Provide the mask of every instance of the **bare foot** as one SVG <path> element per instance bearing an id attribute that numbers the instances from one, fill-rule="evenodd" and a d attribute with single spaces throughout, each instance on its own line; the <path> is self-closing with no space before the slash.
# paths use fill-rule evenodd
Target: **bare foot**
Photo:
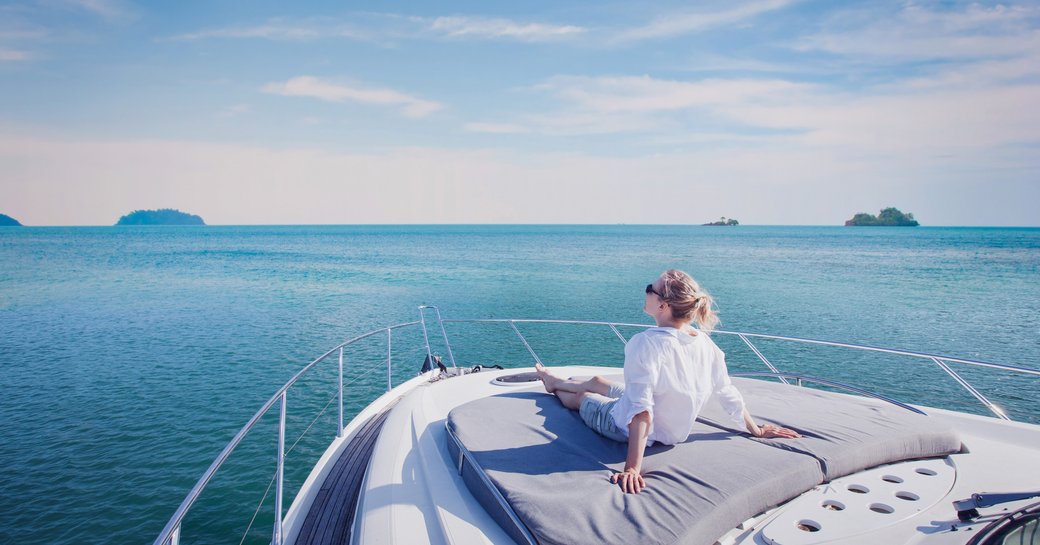
<path id="1" fill-rule="evenodd" d="M 555 376 L 543 365 L 539 363 L 535 363 L 535 369 L 547 392 L 551 394 L 555 392 L 556 388 L 556 384 L 559 378 Z"/>

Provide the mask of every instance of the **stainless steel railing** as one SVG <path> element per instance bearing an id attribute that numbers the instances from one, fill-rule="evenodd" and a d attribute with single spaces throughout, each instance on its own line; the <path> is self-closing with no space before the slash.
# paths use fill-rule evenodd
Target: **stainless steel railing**
<path id="1" fill-rule="evenodd" d="M 342 437 L 344 430 L 344 376 L 345 354 L 347 347 L 375 335 L 385 333 L 387 345 L 387 391 L 392 390 L 392 331 L 418 325 L 422 331 L 426 355 L 433 361 L 425 312 L 433 309 L 453 368 L 457 365 L 444 323 L 507 323 L 536 363 L 543 362 L 516 324 L 563 324 L 607 326 L 624 343 L 629 342 L 617 327 L 650 328 L 647 324 L 599 321 L 542 319 L 444 319 L 436 306 L 422 305 L 419 309 L 419 320 L 380 328 L 354 337 L 334 347 L 302 368 L 265 403 L 239 431 L 211 464 L 185 498 L 155 541 L 153 545 L 179 545 L 182 521 L 206 486 L 235 449 L 255 426 L 277 403 L 279 407 L 279 423 L 276 473 L 273 479 L 275 490 L 275 511 L 272 541 L 273 545 L 282 545 L 284 536 L 282 525 L 285 447 L 285 426 L 288 389 L 321 362 L 338 353 L 338 414 L 337 437 Z M 714 334 L 737 336 L 771 372 L 767 373 L 734 373 L 734 375 L 769 377 L 789 383 L 787 379 L 794 379 L 799 387 L 804 382 L 813 382 L 852 391 L 858 394 L 876 398 L 916 412 L 920 410 L 891 398 L 843 383 L 816 377 L 780 372 L 750 339 L 768 339 L 837 347 L 907 356 L 927 360 L 935 364 L 999 418 L 1010 421 L 1008 415 L 948 365 L 952 363 L 1040 376 L 1040 370 L 1026 367 L 930 354 L 890 348 L 766 334 L 716 330 Z"/>
<path id="2" fill-rule="evenodd" d="M 279 545 L 283 543 L 282 519 L 283 505 L 285 442 L 285 428 L 288 390 L 302 377 L 333 354 L 338 353 L 338 408 L 339 414 L 337 432 L 337 437 L 341 437 L 344 429 L 343 419 L 344 383 L 344 357 L 346 348 L 362 340 L 385 332 L 387 336 L 387 391 L 391 389 L 391 375 L 392 365 L 390 345 L 392 331 L 408 327 L 419 325 L 422 321 L 412 321 L 378 329 L 357 336 L 338 345 L 306 365 L 285 383 L 253 416 L 238 432 L 210 465 L 185 498 L 154 542 L 154 545 L 179 545 L 183 519 L 197 500 L 203 490 L 234 450 L 257 424 L 275 405 L 279 403 L 279 425 L 277 451 L 277 466 L 275 478 L 275 508 L 274 527 L 272 531 L 272 544 Z"/>
<path id="3" fill-rule="evenodd" d="M 788 375 L 780 372 L 749 338 L 769 339 L 859 349 L 863 351 L 897 355 L 929 360 L 934 363 L 998 418 L 1012 420 L 1005 411 L 999 407 L 951 367 L 949 363 L 955 363 L 1035 375 L 1040 376 L 1040 369 L 997 363 L 906 351 L 902 349 L 796 337 L 720 330 L 716 330 L 712 334 L 733 335 L 745 342 L 759 360 L 772 371 L 773 377 L 787 384 Z M 543 363 L 541 359 L 517 327 L 517 323 L 573 323 L 579 325 L 608 326 L 624 343 L 628 342 L 617 327 L 642 328 L 651 328 L 644 323 L 631 323 L 608 321 L 546 319 L 488 318 L 457 318 L 441 320 L 445 322 L 472 323 L 507 323 L 537 363 Z M 852 386 L 835 383 L 831 386 L 839 386 L 845 389 L 856 390 Z M 812 382 L 821 383 L 820 379 Z"/>

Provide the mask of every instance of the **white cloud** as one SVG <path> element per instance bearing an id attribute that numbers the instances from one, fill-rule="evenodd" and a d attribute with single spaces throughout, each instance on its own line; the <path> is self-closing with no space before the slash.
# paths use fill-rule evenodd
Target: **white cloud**
<path id="1" fill-rule="evenodd" d="M 309 76 L 298 76 L 283 82 L 270 83 L 261 88 L 265 92 L 286 96 L 314 98 L 329 102 L 342 102 L 346 101 L 385 106 L 396 106 L 401 108 L 401 112 L 407 117 L 422 118 L 442 109 L 442 104 L 414 97 L 392 89 L 380 88 L 369 88 L 332 82 Z"/>
<path id="2" fill-rule="evenodd" d="M 247 104 L 235 104 L 227 107 L 220 111 L 217 115 L 221 118 L 230 118 L 242 115 L 252 111 L 252 107 Z"/>
<path id="3" fill-rule="evenodd" d="M 795 0 L 758 0 L 749 2 L 727 4 L 724 8 L 714 11 L 687 11 L 671 13 L 660 17 L 648 24 L 622 31 L 616 37 L 616 41 L 624 42 L 671 37 L 686 34 L 704 31 L 709 29 L 733 25 L 747 21 L 765 13 L 782 9 L 792 4 Z"/>
<path id="4" fill-rule="evenodd" d="M 906 3 L 901 11 L 899 17 L 911 25 L 937 28 L 945 32 L 954 32 L 984 28 L 1002 27 L 1008 25 L 1026 21 L 1029 17 L 1037 15 L 1037 11 L 1035 7 L 995 5 L 988 7 L 975 3 L 969 5 L 962 11 L 948 11 L 930 10 L 917 4 Z"/>
<path id="5" fill-rule="evenodd" d="M 15 10 L 7 11 L 0 7 L 0 62 L 11 62 L 26 61 L 41 58 L 40 46 L 53 37 L 53 32 L 48 29 L 26 20 L 21 12 Z"/>
<path id="6" fill-rule="evenodd" d="M 562 110 L 549 113 L 522 114 L 507 122 L 500 121 L 467 123 L 464 127 L 469 132 L 492 134 L 538 134 L 562 136 L 595 135 L 629 133 L 659 133 L 677 129 L 678 124 L 636 113 L 614 112 L 606 115 L 602 112 L 571 110 Z"/>
<path id="7" fill-rule="evenodd" d="M 173 40 L 191 41 L 212 38 L 243 39 L 260 39 L 290 41 L 303 41 L 336 38 L 373 41 L 381 39 L 404 40 L 423 38 L 477 39 L 494 39 L 533 42 L 555 41 L 585 33 L 587 29 L 578 26 L 533 22 L 519 22 L 508 19 L 471 16 L 407 17 L 391 14 L 368 13 L 356 15 L 351 21 L 338 21 L 327 18 L 312 18 L 297 20 L 277 18 L 256 25 L 237 25 L 206 29 L 173 36 Z"/>
<path id="8" fill-rule="evenodd" d="M 136 9 L 126 1 L 122 0 L 37 0 L 40 4 L 57 8 L 88 12 L 113 22 L 123 20 L 127 20 L 136 17 L 137 13 Z"/>
<path id="9" fill-rule="evenodd" d="M 126 14 L 126 8 L 122 3 L 114 0 L 68 0 L 71 4 L 87 11 L 89 11 L 107 18 L 116 18 L 121 17 Z"/>
<path id="10" fill-rule="evenodd" d="M 778 79 L 722 79 L 714 78 L 695 81 L 658 80 L 647 76 L 556 76 L 532 88 L 556 97 L 561 103 L 559 110 L 530 114 L 519 114 L 513 119 L 476 124 L 492 129 L 478 132 L 527 132 L 560 135 L 639 133 L 657 134 L 674 141 L 676 134 L 705 133 L 723 134 L 718 127 L 700 126 L 675 114 L 701 113 L 702 121 L 725 112 L 727 106 L 786 104 L 801 97 L 815 96 L 817 86 Z"/>
<path id="11" fill-rule="evenodd" d="M 501 134 L 517 134 L 529 132 L 528 128 L 522 125 L 514 123 L 475 122 L 464 124 L 464 130 L 476 133 Z"/>
<path id="12" fill-rule="evenodd" d="M 656 79 L 648 76 L 586 77 L 556 76 L 538 87 L 576 104 L 581 108 L 603 112 L 648 112 L 678 110 L 720 104 L 742 104 L 755 101 L 769 101 L 781 96 L 802 95 L 813 86 L 776 79 L 706 79 L 693 82 Z"/>
<path id="13" fill-rule="evenodd" d="M 486 123 L 490 128 L 509 127 L 511 131 L 553 135 L 638 134 L 637 144 L 713 145 L 723 147 L 739 142 L 758 149 L 773 146 L 877 157 L 882 162 L 896 157 L 939 156 L 978 157 L 985 164 L 987 154 L 1008 152 L 1021 155 L 1028 146 L 1040 146 L 1040 109 L 1035 107 L 1040 85 L 1029 79 L 1010 84 L 983 77 L 988 71 L 1005 75 L 1029 73 L 1030 64 L 1016 63 L 973 66 L 974 73 L 954 72 L 925 84 L 914 78 L 853 92 L 820 84 L 807 84 L 772 78 L 705 79 L 693 81 L 662 80 L 649 77 L 589 77 L 557 76 L 534 88 L 558 98 L 558 109 L 537 114 L 519 113 Z M 964 82 L 973 75 L 982 78 L 970 85 Z"/>
<path id="14" fill-rule="evenodd" d="M 564 111 L 560 112 L 527 116 L 526 120 L 539 132 L 551 135 L 595 135 L 629 133 L 665 133 L 680 129 L 681 123 L 659 116 L 652 116 L 639 113 L 623 112 Z"/>
<path id="15" fill-rule="evenodd" d="M 499 18 L 487 18 L 467 16 L 447 16 L 434 18 L 429 24 L 429 29 L 434 32 L 454 38 L 500 38 L 515 39 L 523 41 L 550 41 L 572 36 L 586 32 L 586 28 L 570 25 L 556 25 L 540 23 L 519 23 L 511 20 Z"/>
<path id="16" fill-rule="evenodd" d="M 925 90 L 939 89 L 992 87 L 996 84 L 1006 84 L 1040 76 L 1040 48 L 1036 53 L 1024 55 L 1008 59 L 975 61 L 945 65 L 916 77 L 897 83 L 909 89 Z"/>
<path id="17" fill-rule="evenodd" d="M 26 51 L 2 48 L 0 48 L 0 62 L 19 61 L 27 60 L 30 58 L 30 54 Z"/>
<path id="18" fill-rule="evenodd" d="M 677 67 L 682 71 L 697 72 L 756 73 L 754 72 L 800 74 L 816 72 L 821 72 L 820 67 L 810 66 L 793 62 L 773 62 L 760 60 L 748 57 L 741 57 L 715 54 L 708 52 L 698 52 L 696 56 L 685 64 Z"/>
<path id="19" fill-rule="evenodd" d="M 5 28 L 0 28 L 0 41 L 35 40 L 39 40 L 47 37 L 49 33 L 45 30 L 41 28 L 28 28 L 24 27 L 20 28 L 9 27 Z"/>
<path id="20" fill-rule="evenodd" d="M 972 156 L 953 161 L 908 155 L 883 161 L 858 149 L 732 147 L 636 156 L 401 148 L 382 153 L 341 153 L 310 149 L 282 149 L 228 144 L 141 139 L 109 140 L 54 136 L 34 136 L 31 128 L 0 129 L 0 191 L 5 197 L 6 212 L 31 225 L 110 224 L 131 209 L 173 207 L 202 215 L 210 224 L 412 223 L 699 223 L 718 216 L 718 209 L 749 224 L 838 224 L 850 214 L 849 201 L 877 208 L 894 201 L 930 224 L 1036 224 L 1035 203 L 1040 197 L 1040 188 L 1021 173 L 992 167 L 984 180 L 962 167 L 979 159 Z M 1024 166 L 1036 169 L 1035 157 Z"/>
<path id="21" fill-rule="evenodd" d="M 802 128 L 806 131 L 797 140 L 807 146 L 850 149 L 886 157 L 894 156 L 966 154 L 982 156 L 1000 147 L 1024 144 L 1040 145 L 1040 111 L 1032 106 L 1040 94 L 1040 85 L 1018 86 L 866 96 L 819 95 L 809 100 L 766 105 L 727 106 L 721 113 L 741 122 L 776 129 Z"/>
<path id="22" fill-rule="evenodd" d="M 793 47 L 801 51 L 820 51 L 865 59 L 885 59 L 906 62 L 913 61 L 950 59 L 960 61 L 1035 53 L 1040 50 L 1040 32 L 1029 25 L 1029 17 L 1036 15 L 1036 9 L 1008 8 L 1000 5 L 990 8 L 973 5 L 962 11 L 945 11 L 931 10 L 912 4 L 907 4 L 898 12 L 888 16 L 872 12 L 841 13 L 833 15 L 831 28 L 843 27 L 797 40 Z"/>
<path id="23" fill-rule="evenodd" d="M 177 40 L 192 41 L 210 38 L 245 39 L 263 39 L 281 41 L 305 41 L 329 38 L 342 38 L 363 40 L 371 38 L 369 33 L 345 24 L 324 24 L 313 21 L 289 22 L 279 19 L 272 19 L 265 23 L 256 25 L 234 26 L 207 29 L 175 36 L 170 39 Z"/>

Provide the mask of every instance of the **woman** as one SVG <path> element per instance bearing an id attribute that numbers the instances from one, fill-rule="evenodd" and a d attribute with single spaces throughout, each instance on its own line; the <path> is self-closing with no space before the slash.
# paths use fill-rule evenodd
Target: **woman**
<path id="1" fill-rule="evenodd" d="M 718 322 L 711 297 L 686 272 L 670 269 L 646 287 L 644 311 L 654 319 L 656 326 L 634 336 L 625 347 L 624 384 L 615 383 L 598 376 L 586 381 L 567 380 L 556 376 L 540 364 L 535 366 L 547 392 L 555 394 L 566 407 L 579 412 L 585 424 L 605 437 L 629 444 L 625 470 L 610 477 L 627 493 L 637 493 L 646 487 L 640 472 L 645 447 L 656 441 L 666 444 L 675 444 L 687 438 L 697 416 L 707 399 L 714 395 L 734 421 L 743 424 L 753 436 L 767 438 L 797 438 L 799 434 L 790 429 L 769 425 L 758 426 L 752 419 L 738 390 L 731 383 L 722 352 L 707 335 Z M 687 327 L 695 320 L 700 331 Z"/>

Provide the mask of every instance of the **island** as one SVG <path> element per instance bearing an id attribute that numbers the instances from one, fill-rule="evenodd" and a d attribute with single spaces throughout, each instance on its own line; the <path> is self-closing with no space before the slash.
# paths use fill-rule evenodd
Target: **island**
<path id="1" fill-rule="evenodd" d="M 128 225 L 206 225 L 200 216 L 186 213 L 175 209 L 159 209 L 157 210 L 137 210 L 121 217 L 116 224 L 117 226 Z"/>
<path id="2" fill-rule="evenodd" d="M 725 217 L 721 217 L 718 221 L 701 224 L 704 226 L 734 226 L 739 225 L 738 220 L 732 218 L 728 219 Z"/>
<path id="3" fill-rule="evenodd" d="M 22 226 L 22 224 L 17 220 L 11 217 L 4 214 L 0 213 L 0 227 L 5 226 Z"/>
<path id="4" fill-rule="evenodd" d="M 845 222 L 844 226 L 906 226 L 915 227 L 920 225 L 914 218 L 912 213 L 904 213 L 893 207 L 883 209 L 877 216 L 866 213 L 858 213 L 851 219 Z"/>

